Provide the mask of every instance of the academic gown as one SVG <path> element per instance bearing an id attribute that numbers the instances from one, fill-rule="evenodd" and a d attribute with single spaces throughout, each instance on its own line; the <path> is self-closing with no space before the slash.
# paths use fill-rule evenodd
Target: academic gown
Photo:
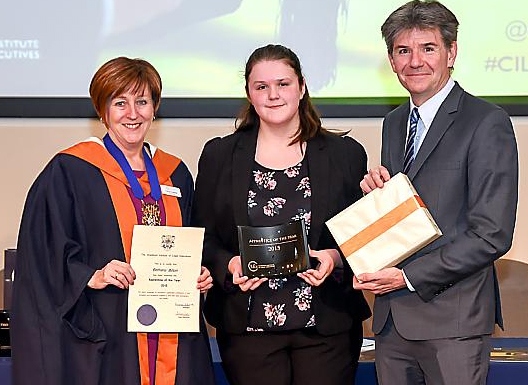
<path id="1" fill-rule="evenodd" d="M 110 285 L 100 291 L 87 288 L 87 283 L 96 270 L 100 269 L 113 259 L 125 261 L 128 250 L 118 223 L 118 218 L 103 172 L 88 161 L 66 153 L 59 153 L 52 159 L 35 181 L 28 194 L 19 231 L 11 323 L 13 374 L 14 385 L 38 384 L 43 385 L 142 385 L 138 360 L 138 338 L 136 334 L 127 332 L 127 291 Z M 202 333 L 178 333 L 176 380 L 177 385 L 215 384 L 207 335 L 202 323 Z M 167 174 L 167 170 L 159 172 L 171 156 L 158 149 L 152 158 L 162 184 L 172 184 L 180 189 L 182 197 L 178 199 L 183 225 L 189 225 L 193 188 L 192 177 L 183 162 L 171 162 L 177 166 Z M 90 148 L 100 152 L 101 143 L 92 143 Z M 96 156 L 106 156 L 104 151 Z"/>

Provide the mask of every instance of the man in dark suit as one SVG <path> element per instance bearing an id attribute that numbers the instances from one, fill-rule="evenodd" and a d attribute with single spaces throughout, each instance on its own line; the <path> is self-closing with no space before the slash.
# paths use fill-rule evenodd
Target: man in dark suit
<path id="1" fill-rule="evenodd" d="M 363 274 L 354 278 L 354 287 L 375 293 L 373 330 L 376 335 L 376 367 L 380 384 L 397 384 L 458 385 L 485 384 L 489 363 L 490 339 L 495 323 L 502 327 L 499 295 L 494 261 L 506 253 L 511 246 L 516 214 L 518 182 L 518 157 L 515 137 L 510 119 L 502 109 L 468 94 L 451 77 L 457 51 L 457 37 L 458 21 L 451 11 L 436 1 L 414 1 L 403 5 L 389 16 L 381 28 L 388 50 L 389 61 L 400 82 L 410 92 L 410 100 L 387 115 L 383 123 L 381 166 L 371 169 L 360 184 L 364 192 L 379 188 L 397 172 L 406 173 L 443 232 L 443 236 L 395 267 L 387 268 L 372 274 Z M 414 131 L 410 112 L 416 108 Z"/>

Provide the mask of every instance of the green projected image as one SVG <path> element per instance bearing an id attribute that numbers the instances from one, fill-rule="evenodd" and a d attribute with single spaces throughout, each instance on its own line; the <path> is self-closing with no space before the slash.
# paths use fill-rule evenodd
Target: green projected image
<path id="1" fill-rule="evenodd" d="M 269 43 L 282 43 L 293 49 L 300 57 L 312 96 L 329 98 L 380 97 L 403 96 L 405 92 L 397 81 L 387 61 L 385 42 L 381 39 L 380 27 L 387 15 L 403 3 L 399 1 L 363 2 L 352 0 L 298 1 L 278 0 L 250 1 L 239 1 L 238 9 L 226 7 L 230 13 L 178 27 L 176 23 L 140 48 L 131 46 L 127 54 L 133 55 L 142 52 L 152 60 L 162 73 L 167 95 L 203 97 L 243 97 L 243 70 L 245 61 L 255 47 Z M 528 95 L 528 3 L 520 0 L 511 1 L 502 11 L 495 2 L 488 7 L 481 1 L 471 0 L 467 1 L 448 0 L 444 2 L 459 18 L 459 52 L 453 76 L 461 82 L 466 89 L 475 94 L 491 96 L 519 96 Z M 124 51 L 117 49 L 102 51 L 101 62 Z M 519 15 L 526 15 L 524 19 L 519 19 Z"/>
<path id="2" fill-rule="evenodd" d="M 185 98 L 239 98 L 244 96 L 243 70 L 246 59 L 255 48 L 270 43 L 281 43 L 293 49 L 300 57 L 312 96 L 329 100 L 361 98 L 368 100 L 406 96 L 405 92 L 398 82 L 388 63 L 385 45 L 379 28 L 387 16 L 404 2 L 391 0 L 365 2 L 354 0 L 158 0 L 146 4 L 137 0 L 92 0 L 79 3 L 56 0 L 19 0 L 4 5 L 0 17 L 0 97 L 25 96 L 73 96 L 86 97 L 89 81 L 96 68 L 109 58 L 121 55 L 144 58 L 152 62 L 161 73 L 164 84 L 164 97 Z M 453 76 L 468 91 L 476 95 L 496 97 L 528 95 L 528 3 L 524 0 L 510 0 L 507 5 L 499 2 L 468 0 L 444 0 L 444 4 L 452 10 L 459 20 L 458 55 Z"/>

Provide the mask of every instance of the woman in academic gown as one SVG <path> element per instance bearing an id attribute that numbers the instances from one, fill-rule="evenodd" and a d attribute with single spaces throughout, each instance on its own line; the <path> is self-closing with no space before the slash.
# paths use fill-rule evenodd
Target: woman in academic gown
<path id="1" fill-rule="evenodd" d="M 105 385 L 109 384 L 146 385 L 169 385 L 214 384 L 211 356 L 203 321 L 201 333 L 127 333 L 127 289 L 141 272 L 133 270 L 130 264 L 132 231 L 134 224 L 178 226 L 189 226 L 193 187 L 193 180 L 186 166 L 180 159 L 144 142 L 160 102 L 162 84 L 159 74 L 151 64 L 143 60 L 120 57 L 108 61 L 95 73 L 90 86 L 90 93 L 95 109 L 108 132 L 103 139 L 91 138 L 62 151 L 53 158 L 38 177 L 29 191 L 22 218 L 17 248 L 16 279 L 14 285 L 12 320 L 13 379 L 15 385 Z M 204 292 L 211 287 L 212 280 L 207 269 L 188 273 L 197 275 L 197 290 Z"/>

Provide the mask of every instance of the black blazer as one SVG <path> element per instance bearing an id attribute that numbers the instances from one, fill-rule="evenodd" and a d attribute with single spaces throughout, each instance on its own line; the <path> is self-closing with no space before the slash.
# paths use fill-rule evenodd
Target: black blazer
<path id="1" fill-rule="evenodd" d="M 228 261 L 239 252 L 236 225 L 248 225 L 247 197 L 256 150 L 257 128 L 241 131 L 222 138 L 214 138 L 205 145 L 199 161 L 193 208 L 194 225 L 206 227 L 203 256 L 203 264 L 209 268 L 214 279 L 214 286 L 207 294 L 204 311 L 206 318 L 210 324 L 229 333 L 243 333 L 247 326 L 249 292 L 244 292 L 227 284 L 232 278 L 227 269 Z M 308 141 L 305 158 L 308 163 L 312 194 L 311 199 L 312 214 L 309 244 L 312 249 L 338 248 L 324 222 L 363 196 L 359 184 L 366 171 L 367 158 L 364 148 L 356 141 L 348 137 L 325 133 Z M 341 283 L 330 277 L 320 286 L 312 288 L 313 304 L 318 332 L 329 335 L 349 330 L 353 322 L 360 322 L 370 316 L 370 311 L 362 293 L 352 288 L 352 271 L 344 259 L 344 278 Z"/>

